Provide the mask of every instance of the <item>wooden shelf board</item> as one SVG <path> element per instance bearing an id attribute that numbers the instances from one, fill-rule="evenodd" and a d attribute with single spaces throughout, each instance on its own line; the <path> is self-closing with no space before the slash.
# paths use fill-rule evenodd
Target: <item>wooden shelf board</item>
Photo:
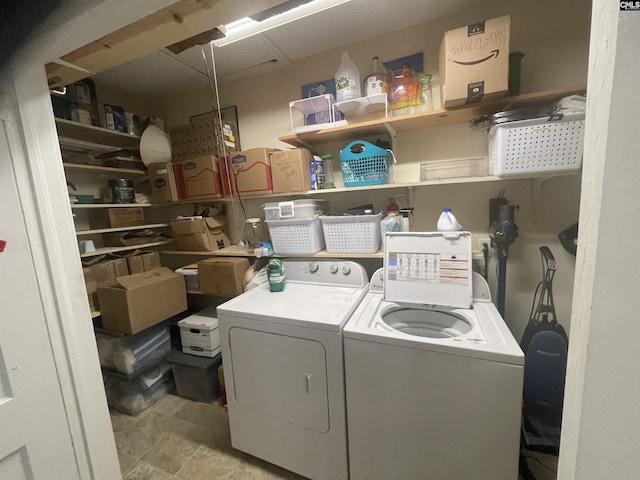
<path id="1" fill-rule="evenodd" d="M 77 236 L 98 234 L 116 232 L 125 231 L 140 230 L 150 228 L 160 228 L 167 227 L 170 225 L 167 223 L 159 223 L 155 224 L 150 224 L 135 226 L 115 228 L 105 228 L 101 229 L 81 230 L 75 232 Z"/>
<path id="2" fill-rule="evenodd" d="M 118 175 L 147 175 L 147 172 L 135 169 L 117 168 L 100 166 L 90 165 L 63 163 L 64 168 L 68 170 L 73 170 L 84 171 L 92 173 L 98 173 Z"/>
<path id="3" fill-rule="evenodd" d="M 244 247 L 237 245 L 232 245 L 223 249 L 214 251 L 196 251 L 174 250 L 163 250 L 159 252 L 162 254 L 177 255 L 209 256 L 207 257 L 218 256 L 228 256 L 249 257 L 253 256 L 253 252 L 249 252 L 246 247 Z"/>
<path id="4" fill-rule="evenodd" d="M 117 247 L 106 247 L 98 248 L 93 252 L 84 253 L 80 255 L 82 259 L 83 258 L 97 256 L 105 254 L 126 251 L 147 248 L 164 245 L 174 242 L 173 238 L 168 240 L 148 243 L 136 245 Z"/>
<path id="5" fill-rule="evenodd" d="M 71 204 L 71 209 L 82 209 L 105 208 L 120 208 L 143 207 L 151 207 L 156 206 L 156 204 L 148 203 L 117 204 L 104 203 L 100 204 Z"/>
<path id="6" fill-rule="evenodd" d="M 108 145 L 122 149 L 134 149 L 139 148 L 140 139 L 141 137 L 94 126 L 90 126 L 64 119 L 56 118 L 56 126 L 60 137 L 75 139 L 81 138 L 83 141 L 103 145 Z"/>
<path id="7" fill-rule="evenodd" d="M 487 100 L 477 104 L 450 109 L 443 109 L 395 117 L 367 121 L 295 135 L 286 135 L 279 138 L 280 141 L 299 147 L 309 144 L 313 145 L 332 142 L 349 141 L 356 137 L 365 137 L 388 133 L 385 124 L 397 132 L 401 132 L 433 127 L 457 124 L 463 124 L 482 115 L 495 113 L 507 107 L 512 108 L 520 108 L 554 102 L 565 96 L 576 94 L 584 94 L 587 86 L 578 86 L 551 90 L 510 97 L 505 97 Z"/>
<path id="8" fill-rule="evenodd" d="M 378 190 L 385 190 L 428 186 L 473 183 L 511 180 L 516 178 L 507 178 L 492 176 L 471 176 L 469 177 L 458 177 L 435 179 L 422 182 L 415 182 L 373 185 L 358 187 L 342 187 L 330 189 L 314 190 L 299 192 L 294 192 L 273 194 L 257 195 L 249 197 L 242 197 L 245 200 L 284 197 L 303 196 L 328 195 L 338 193 Z"/>
<path id="9" fill-rule="evenodd" d="M 246 247 L 235 245 L 213 252 L 166 250 L 159 253 L 177 255 L 200 255 L 213 257 L 218 256 L 226 256 L 245 257 L 249 258 L 254 257 L 253 251 L 249 251 Z M 382 252 L 370 253 L 328 253 L 324 250 L 314 254 L 289 254 L 275 255 L 276 258 L 382 258 Z"/>

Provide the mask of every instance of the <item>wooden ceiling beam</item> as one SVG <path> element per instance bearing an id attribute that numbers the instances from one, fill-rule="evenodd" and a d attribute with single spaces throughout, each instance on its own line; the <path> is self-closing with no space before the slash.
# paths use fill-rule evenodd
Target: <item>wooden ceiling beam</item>
<path id="1" fill-rule="evenodd" d="M 51 87 L 67 85 L 81 79 L 147 55 L 159 49 L 180 42 L 208 31 L 218 26 L 258 12 L 278 4 L 283 0 L 245 1 L 231 0 L 180 0 L 170 6 L 157 11 L 131 24 L 125 26 L 63 56 L 61 60 L 79 68 L 52 62 L 46 66 L 47 76 Z"/>

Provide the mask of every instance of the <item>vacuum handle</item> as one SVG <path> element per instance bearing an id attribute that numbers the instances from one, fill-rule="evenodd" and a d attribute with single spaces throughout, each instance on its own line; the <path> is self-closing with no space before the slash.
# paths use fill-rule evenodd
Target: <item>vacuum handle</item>
<path id="1" fill-rule="evenodd" d="M 546 246 L 541 246 L 540 251 L 543 258 L 545 271 L 550 271 L 555 272 L 556 268 L 556 264 L 555 259 L 550 249 Z"/>

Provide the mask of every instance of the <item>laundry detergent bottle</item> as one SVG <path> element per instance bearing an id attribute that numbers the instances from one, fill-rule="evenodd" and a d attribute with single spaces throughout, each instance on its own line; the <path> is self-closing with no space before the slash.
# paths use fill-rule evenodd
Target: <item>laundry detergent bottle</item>
<path id="1" fill-rule="evenodd" d="M 360 74 L 358 69 L 354 63 L 350 58 L 348 53 L 344 51 L 341 62 L 335 75 L 336 91 L 336 101 L 339 102 L 356 99 L 361 97 L 361 91 Z"/>
<path id="2" fill-rule="evenodd" d="M 437 222 L 437 230 L 441 232 L 460 231 L 462 227 L 458 222 L 456 218 L 451 211 L 451 208 L 444 208 Z"/>

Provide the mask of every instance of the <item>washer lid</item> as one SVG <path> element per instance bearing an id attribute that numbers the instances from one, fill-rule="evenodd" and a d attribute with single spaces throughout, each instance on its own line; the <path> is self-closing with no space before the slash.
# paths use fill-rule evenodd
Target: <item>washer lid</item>
<path id="1" fill-rule="evenodd" d="M 385 300 L 393 302 L 439 305 L 461 308 L 471 308 L 473 301 L 471 232 L 400 232 L 385 234 L 384 263 L 384 285 L 383 296 Z"/>

